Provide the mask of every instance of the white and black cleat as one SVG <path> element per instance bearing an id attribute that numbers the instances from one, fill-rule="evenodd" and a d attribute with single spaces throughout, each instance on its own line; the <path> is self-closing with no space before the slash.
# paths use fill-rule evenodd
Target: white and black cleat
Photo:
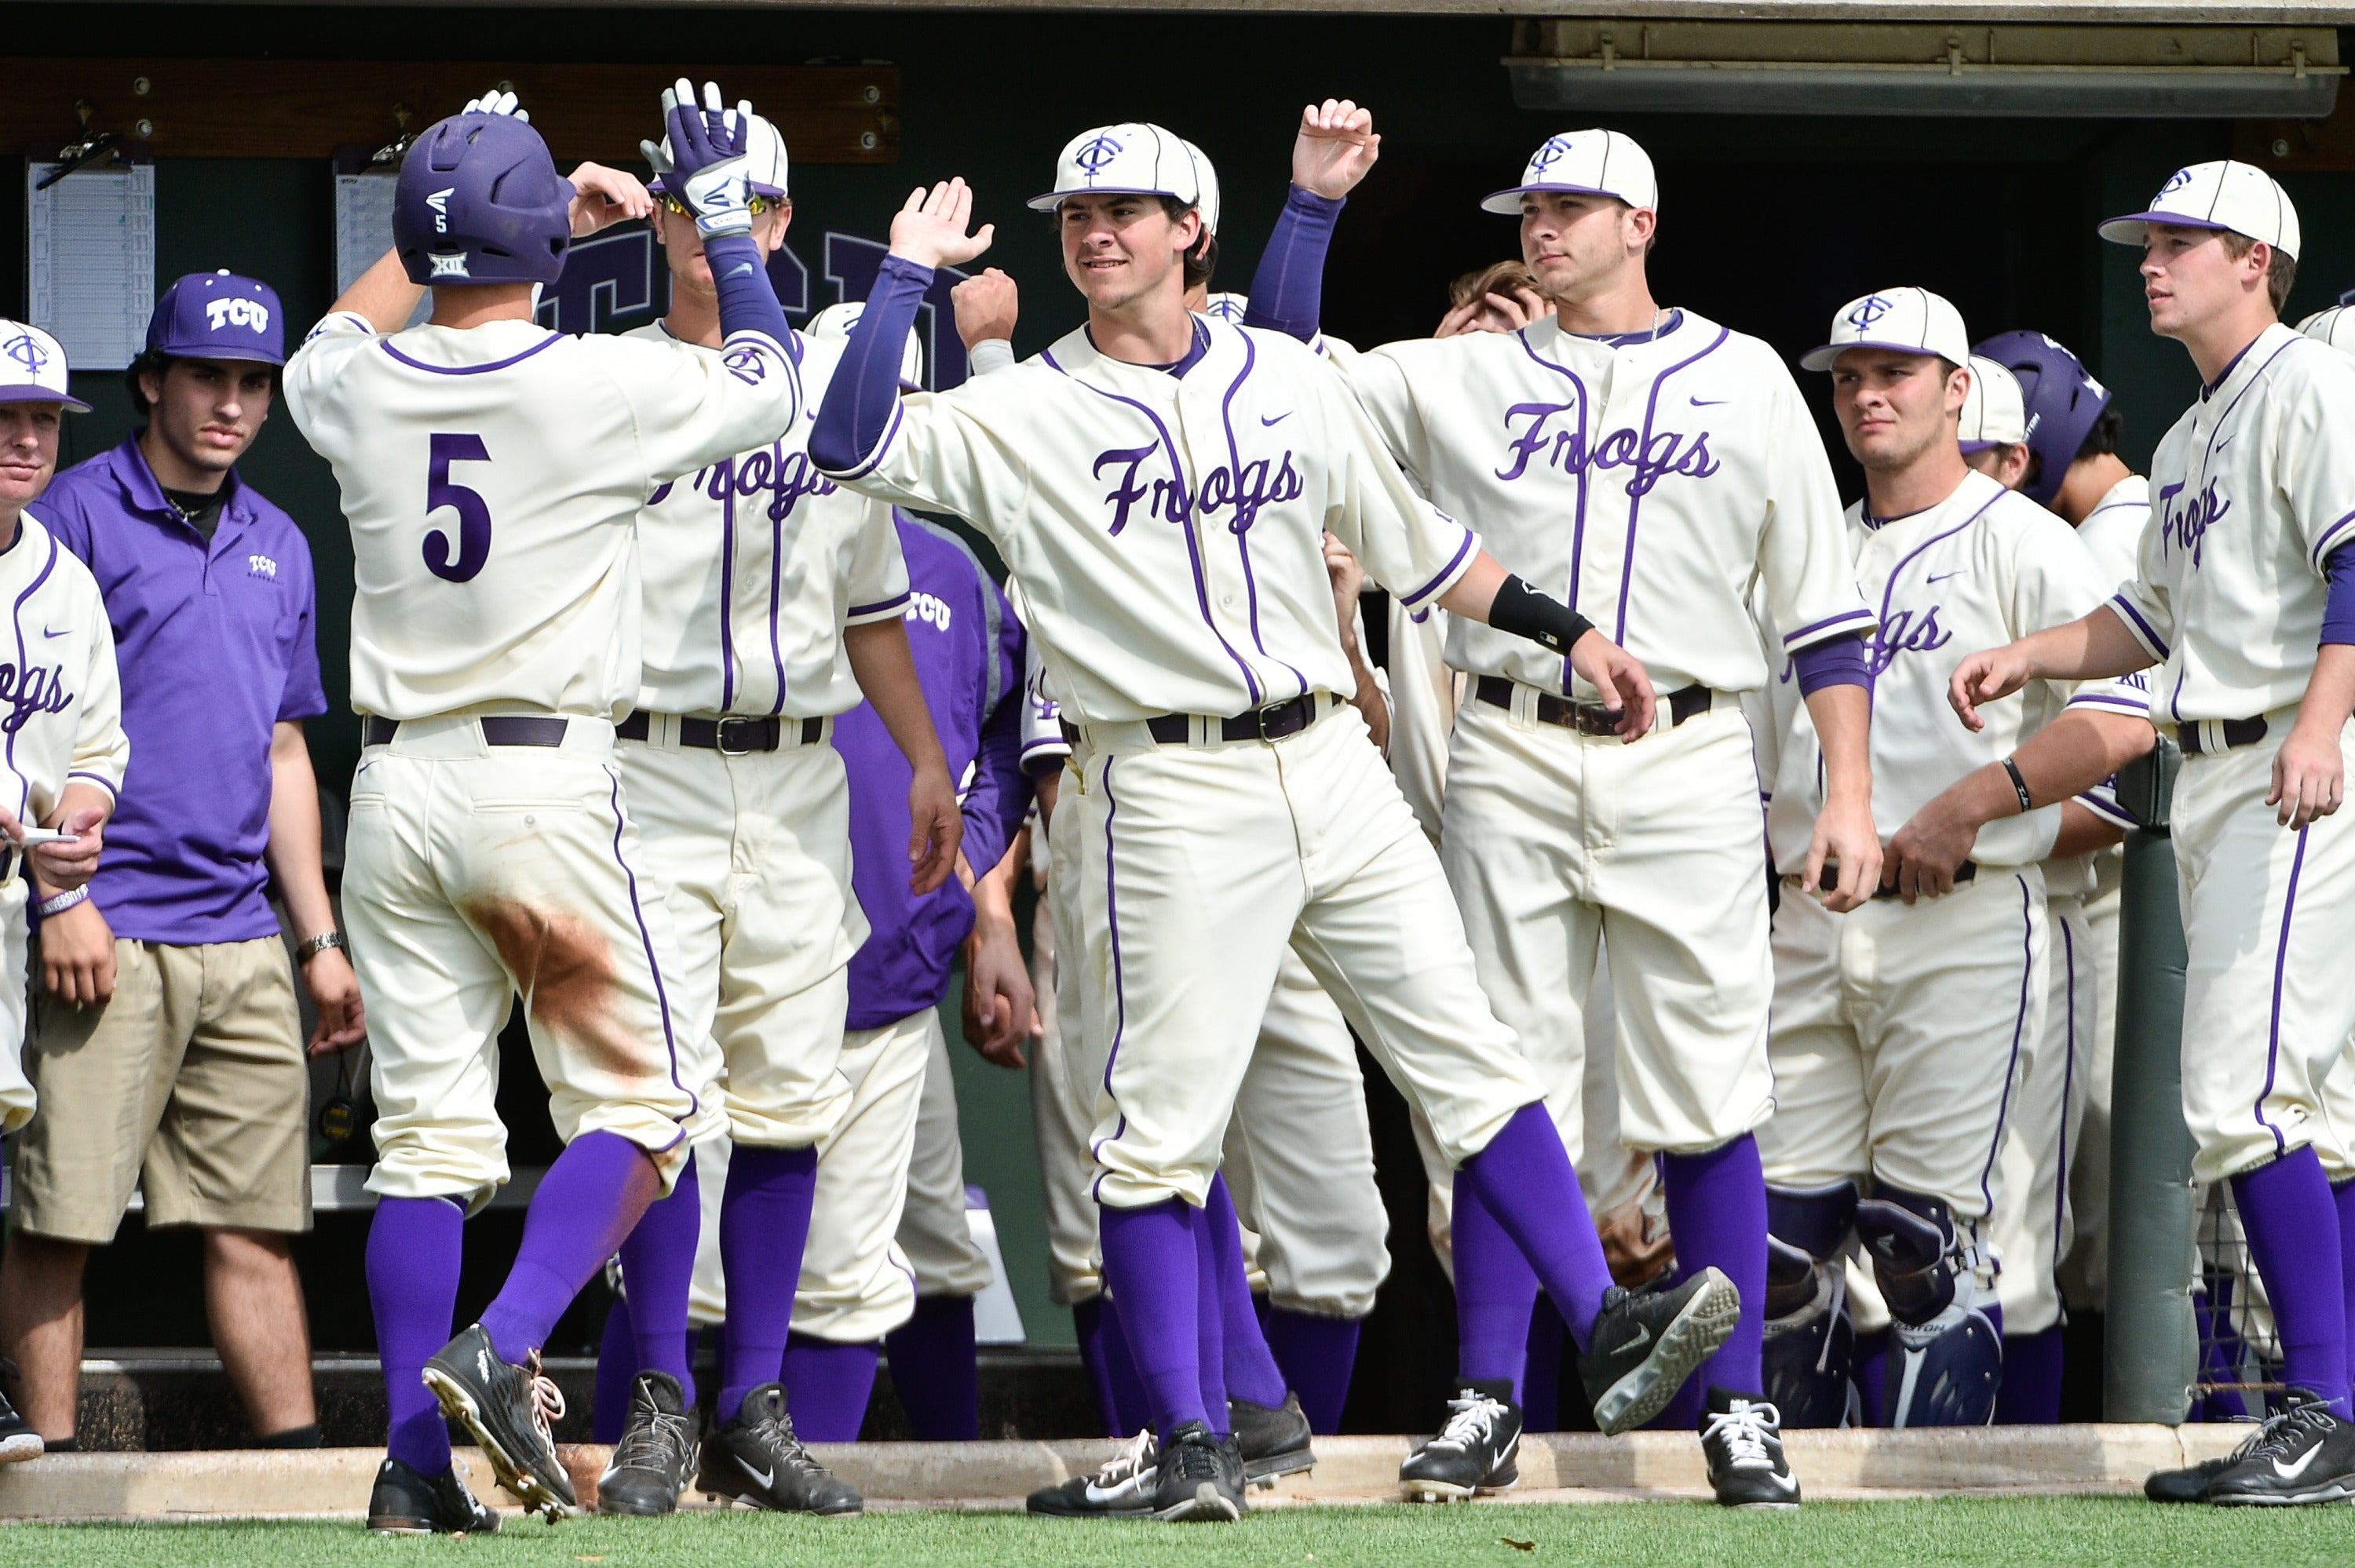
<path id="1" fill-rule="evenodd" d="M 1766 1401 L 1711 1387 L 1699 1428 L 1711 1486 L 1719 1504 L 1736 1508 L 1771 1510 L 1797 1508 L 1801 1501 L 1801 1489 L 1787 1463 L 1781 1439 L 1781 1416 L 1776 1407 Z"/>
<path id="2" fill-rule="evenodd" d="M 1672 1289 L 1633 1292 L 1614 1287 L 1606 1291 L 1586 1351 L 1577 1361 L 1599 1431 L 1610 1436 L 1644 1425 L 1670 1401 L 1693 1372 L 1731 1336 L 1739 1321 L 1740 1294 L 1727 1276 L 1712 1266 Z"/>
<path id="3" fill-rule="evenodd" d="M 1141 1431 L 1092 1476 L 1074 1477 L 1058 1484 L 1035 1489 L 1025 1501 L 1029 1513 L 1069 1518 L 1144 1518 L 1154 1511 L 1157 1489 L 1157 1442 L 1150 1429 Z"/>
<path id="4" fill-rule="evenodd" d="M 496 1533 L 501 1525 L 498 1512 L 475 1499 L 464 1484 L 456 1463 L 438 1476 L 428 1478 L 402 1460 L 388 1457 L 381 1463 L 371 1491 L 367 1527 L 371 1533 L 387 1536 L 437 1534 L 465 1535 Z"/>
<path id="5" fill-rule="evenodd" d="M 500 1483 L 528 1510 L 542 1513 L 552 1522 L 579 1511 L 571 1478 L 556 1454 L 550 1423 L 563 1415 L 565 1404 L 559 1386 L 541 1372 L 538 1352 L 531 1352 L 527 1365 L 510 1364 L 499 1356 L 480 1323 L 468 1328 L 426 1362 L 421 1377 L 448 1418 L 459 1421 L 474 1436 Z"/>
<path id="6" fill-rule="evenodd" d="M 1246 1510 L 1243 1464 L 1231 1436 L 1220 1441 L 1199 1421 L 1189 1421 L 1177 1427 L 1159 1446 L 1151 1517 L 1168 1522 L 1196 1521 L 1230 1522 L 1239 1520 Z"/>
<path id="7" fill-rule="evenodd" d="M 40 1457 L 46 1452 L 44 1441 L 36 1429 L 13 1408 L 4 1392 L 0 1392 L 0 1466 Z M 21 1375 L 15 1362 L 0 1358 L 0 1371 L 11 1381 Z"/>
<path id="8" fill-rule="evenodd" d="M 1499 1493 L 1518 1484 L 1517 1458 L 1523 1421 L 1522 1408 L 1511 1400 L 1510 1383 L 1499 1380 L 1469 1383 L 1449 1403 L 1450 1417 L 1441 1431 L 1401 1464 L 1400 1490 L 1408 1502 L 1436 1503 L 1466 1500 L 1484 1493 Z"/>
<path id="9" fill-rule="evenodd" d="M 603 1514 L 661 1515 L 674 1511 L 681 1489 L 697 1466 L 698 1421 L 677 1380 L 664 1371 L 641 1372 L 633 1381 L 625 1429 L 597 1487 L 597 1511 Z"/>
<path id="10" fill-rule="evenodd" d="M 735 1417 L 710 1432 L 702 1441 L 696 1487 L 710 1499 L 727 1498 L 771 1511 L 805 1512 L 825 1517 L 856 1517 L 864 1511 L 861 1493 L 821 1465 L 797 1439 L 785 1409 L 783 1385 L 772 1382 L 747 1393 Z"/>
<path id="11" fill-rule="evenodd" d="M 1227 1404 L 1231 1428 L 1250 1485 L 1272 1489 L 1278 1477 L 1312 1470 L 1316 1461 L 1312 1449 L 1312 1429 L 1295 1393 L 1287 1389 L 1284 1404 L 1274 1407 L 1231 1397 Z"/>
<path id="12" fill-rule="evenodd" d="M 2289 1506 L 2342 1501 L 2355 1497 L 2355 1425 L 2334 1414 L 2321 1399 L 2307 1390 L 2294 1389 L 2286 1397 L 2282 1412 L 2268 1418 L 2232 1456 L 2232 1462 L 2209 1481 L 2201 1500 L 2225 1506 Z"/>

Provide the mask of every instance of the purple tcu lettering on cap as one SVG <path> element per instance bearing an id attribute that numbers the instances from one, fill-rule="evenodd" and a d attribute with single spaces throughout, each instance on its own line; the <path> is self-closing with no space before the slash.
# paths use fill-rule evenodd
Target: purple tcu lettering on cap
<path id="1" fill-rule="evenodd" d="M 2029 448 L 2041 461 L 2038 479 L 2022 492 L 2040 504 L 2049 506 L 2059 492 L 2083 444 L 2111 399 L 2111 394 L 2067 348 L 2041 333 L 2021 330 L 1997 334 L 1974 346 L 1973 353 L 2003 364 L 2013 372 L 2022 389 Z"/>
<path id="2" fill-rule="evenodd" d="M 570 237 L 569 208 L 576 188 L 557 174 L 544 141 L 528 123 L 515 116 L 477 111 L 451 116 L 429 127 L 407 153 L 399 179 L 393 214 L 394 242 L 407 275 L 415 283 L 552 282 L 559 276 Z"/>
<path id="3" fill-rule="evenodd" d="M 157 302 L 146 335 L 146 349 L 178 357 L 248 361 L 281 366 L 284 364 L 282 310 L 278 297 L 268 284 L 225 271 L 189 274 L 176 280 Z"/>

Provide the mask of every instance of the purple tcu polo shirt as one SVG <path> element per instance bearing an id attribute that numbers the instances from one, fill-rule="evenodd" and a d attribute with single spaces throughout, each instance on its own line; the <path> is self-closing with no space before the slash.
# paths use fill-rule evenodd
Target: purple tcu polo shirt
<path id="1" fill-rule="evenodd" d="M 211 546 L 171 507 L 133 435 L 116 448 L 60 473 L 31 510 L 94 574 L 116 636 L 124 726 L 133 755 L 91 894 L 118 937 L 182 946 L 272 937 L 279 928 L 264 895 L 273 725 L 326 712 L 314 641 L 315 584 L 307 540 L 289 515 L 229 474 Z"/>

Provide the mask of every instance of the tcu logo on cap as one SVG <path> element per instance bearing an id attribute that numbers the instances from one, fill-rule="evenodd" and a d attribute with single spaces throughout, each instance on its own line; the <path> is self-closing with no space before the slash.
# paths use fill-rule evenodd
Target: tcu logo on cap
<path id="1" fill-rule="evenodd" d="M 2190 184 L 2192 178 L 2191 169 L 2185 167 L 2178 170 L 2161 188 L 2159 196 L 2164 196 Z"/>
<path id="2" fill-rule="evenodd" d="M 40 344 L 28 334 L 20 333 L 0 348 L 10 359 L 22 366 L 28 374 L 37 376 L 48 366 L 49 355 Z"/>
<path id="3" fill-rule="evenodd" d="M 267 331 L 270 316 L 269 308 L 256 301 L 240 297 L 209 301 L 205 305 L 209 327 L 217 331 L 226 324 L 247 327 L 258 333 Z"/>
<path id="4" fill-rule="evenodd" d="M 1123 151 L 1122 144 L 1108 135 L 1100 135 L 1081 148 L 1075 154 L 1075 161 L 1082 171 L 1092 176 L 1097 174 L 1113 162 Z"/>
<path id="5" fill-rule="evenodd" d="M 1572 138 L 1566 135 L 1557 135 L 1549 139 L 1531 158 L 1529 168 L 1532 174 L 1541 174 L 1572 151 L 1573 143 Z"/>
<path id="6" fill-rule="evenodd" d="M 1848 314 L 1847 320 L 1859 330 L 1867 330 L 1894 308 L 1892 302 L 1876 294 L 1869 296 L 1855 306 Z"/>

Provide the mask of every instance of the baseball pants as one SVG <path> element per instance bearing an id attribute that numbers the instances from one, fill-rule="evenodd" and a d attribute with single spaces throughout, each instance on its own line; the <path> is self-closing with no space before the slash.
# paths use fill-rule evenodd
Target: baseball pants
<path id="1" fill-rule="evenodd" d="M 2067 1180 L 2073 1240 L 2061 1264 L 2060 1277 L 2063 1298 L 2087 1311 L 2105 1311 L 2106 1293 L 2112 1087 L 2119 966 L 2118 938 L 2123 853 L 2113 849 L 2094 857 L 2096 885 L 2083 904 L 2096 1000 L 2090 1046 L 2080 1054 L 2083 1082 L 2082 1121 L 2073 1149 Z"/>
<path id="2" fill-rule="evenodd" d="M 666 1192 L 705 1121 L 695 1092 L 668 908 L 653 883 L 613 757 L 610 724 L 570 716 L 560 747 L 488 746 L 474 716 L 403 722 L 391 743 L 365 747 L 353 786 L 342 906 L 360 984 L 368 1000 L 378 1160 L 367 1186 L 384 1197 L 453 1197 L 475 1208 L 508 1178 L 505 1128 L 496 1114 L 497 1035 L 519 993 L 556 1130 L 568 1143 L 584 1131 L 611 1130 L 655 1154 Z"/>
<path id="3" fill-rule="evenodd" d="M 1748 725 L 1732 702 L 1631 744 L 1538 723 L 1530 688 L 1516 687 L 1512 712 L 1473 701 L 1457 714 L 1448 771 L 1442 853 L 1495 1014 L 1519 1038 L 1575 1161 L 1581 1155 L 1583 1120 L 1569 1099 L 1581 1092 L 1589 1038 L 1583 1013 L 1601 950 L 1607 955 L 1616 1001 L 1615 1054 L 1621 1138 L 1637 1151 L 1704 1152 L 1755 1129 L 1774 1106 L 1765 1038 L 1772 987 L 1756 772 Z"/>
<path id="4" fill-rule="evenodd" d="M 2046 970 L 2048 914 L 2041 867 L 1986 868 L 1952 894 L 1909 906 L 1895 899 L 1875 900 L 1847 915 L 1834 915 L 1789 879 L 1774 923 L 1775 991 L 1772 1048 L 1776 1107 L 1757 1137 L 1768 1182 L 1804 1189 L 1863 1176 L 1944 1202 L 1962 1227 L 1976 1231 L 1993 1210 L 2001 1175 L 1998 1161 L 2019 1082 L 2042 1042 L 2050 986 Z"/>
<path id="5" fill-rule="evenodd" d="M 14 1043 L 0 1047 L 0 1137 L 17 1131 L 32 1118 L 36 1108 L 36 1095 L 23 1069 L 20 1044 L 26 1039 L 28 974 L 27 879 L 18 875 L 0 884 L 0 1041 Z"/>
<path id="6" fill-rule="evenodd" d="M 2000 1179 L 1988 1234 L 2000 1267 L 1997 1284 L 2006 1335 L 2023 1336 L 2041 1332 L 2062 1321 L 2062 1307 L 2056 1270 L 2074 1239 L 2068 1195 L 2072 1168 L 2077 1158 L 2097 1007 L 2093 935 L 2080 897 L 2048 897 L 2048 991 L 2045 1028 L 2041 1045 L 2020 1076 L 1998 1169 Z"/>
<path id="7" fill-rule="evenodd" d="M 2343 1073 L 2355 1016 L 2355 988 L 2347 983 L 2348 955 L 2355 950 L 2355 814 L 2343 810 L 2294 833 L 2282 829 L 2265 802 L 2275 757 L 2295 721 L 2295 710 L 2268 715 L 2268 738 L 2250 747 L 2186 757 L 2172 802 L 2173 836 L 2188 949 L 2182 1054 L 2183 1106 L 2195 1142 L 2194 1180 L 2212 1182 L 2243 1173 L 2317 1139 L 2326 1084 L 2335 1070 Z"/>
<path id="8" fill-rule="evenodd" d="M 840 755 L 827 740 L 798 745 L 797 726 L 779 750 L 734 755 L 665 743 L 677 721 L 652 715 L 649 740 L 620 742 L 617 754 L 651 868 L 657 874 L 677 937 L 677 993 L 687 1082 L 724 1108 L 732 1140 L 763 1146 L 802 1148 L 821 1141 L 848 1108 L 851 1088 L 838 1065 L 847 1008 L 847 964 L 867 936 L 866 919 L 851 892 L 847 783 Z"/>
<path id="9" fill-rule="evenodd" d="M 1285 741 L 1157 747 L 1114 726 L 1083 733 L 1082 789 L 1066 793 L 1057 813 L 1075 828 L 1090 1038 L 1108 1042 L 1095 1135 L 1099 1202 L 1143 1207 L 1177 1196 L 1202 1204 L 1287 944 L 1295 950 L 1409 1098 L 1421 1103 L 1451 1166 L 1481 1150 L 1518 1108 L 1542 1097 L 1509 1031 L 1497 1021 L 1477 986 L 1463 927 L 1437 861 L 1353 709 L 1339 705 Z"/>

